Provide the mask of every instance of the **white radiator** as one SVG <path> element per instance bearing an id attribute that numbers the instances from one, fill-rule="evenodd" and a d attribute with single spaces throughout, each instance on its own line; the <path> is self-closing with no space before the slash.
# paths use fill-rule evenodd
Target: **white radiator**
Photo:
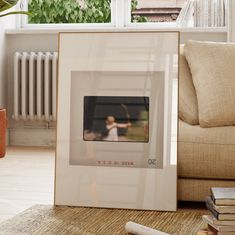
<path id="1" fill-rule="evenodd" d="M 57 68 L 58 52 L 44 52 L 46 53 L 38 52 L 16 52 L 14 56 L 14 111 L 13 118 L 16 120 L 21 120 L 28 121 L 26 120 L 37 121 L 56 121 L 56 103 L 57 81 Z"/>

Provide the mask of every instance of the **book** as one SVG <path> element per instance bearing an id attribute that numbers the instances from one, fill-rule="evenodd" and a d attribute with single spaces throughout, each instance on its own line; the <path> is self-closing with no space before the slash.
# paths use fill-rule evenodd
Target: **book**
<path id="1" fill-rule="evenodd" d="M 212 188 L 211 189 L 211 194 L 214 204 L 219 205 L 234 205 L 235 207 L 235 188 L 220 188 L 214 187 Z"/>
<path id="2" fill-rule="evenodd" d="M 214 235 L 234 235 L 235 233 L 235 232 L 231 231 L 233 232 L 225 231 L 217 231 L 215 228 L 208 224 L 208 230 L 214 233 L 212 234 Z"/>
<path id="3" fill-rule="evenodd" d="M 235 214 L 221 214 L 214 209 L 212 205 L 207 202 L 206 201 L 206 205 L 208 209 L 214 216 L 217 220 L 235 220 Z"/>
<path id="4" fill-rule="evenodd" d="M 205 222 L 209 224 L 212 224 L 220 226 L 235 226 L 235 221 L 224 221 L 218 220 L 212 215 L 203 215 L 203 217 L 202 217 Z"/>
<path id="5" fill-rule="evenodd" d="M 210 204 L 218 213 L 224 214 L 229 213 L 227 214 L 231 213 L 235 213 L 235 206 L 221 206 L 215 205 L 211 197 L 212 196 L 208 196 L 207 198 L 206 196 L 206 202 Z"/>
<path id="6" fill-rule="evenodd" d="M 235 234 L 235 225 L 227 226 L 229 225 L 217 225 L 212 222 L 214 221 L 212 221 L 205 216 L 202 217 L 204 222 L 205 222 L 214 228 L 218 231 L 223 232 L 227 231 L 228 232 L 234 232 Z"/>

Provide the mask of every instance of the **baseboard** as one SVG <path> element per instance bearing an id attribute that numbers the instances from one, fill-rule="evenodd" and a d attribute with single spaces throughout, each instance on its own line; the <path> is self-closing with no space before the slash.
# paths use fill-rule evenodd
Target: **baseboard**
<path id="1" fill-rule="evenodd" d="M 8 132 L 8 139 L 9 141 L 8 145 L 11 146 L 46 146 L 50 147 L 55 146 L 56 138 L 56 128 L 46 129 L 20 129 L 16 128 L 18 129 L 9 129 Z"/>

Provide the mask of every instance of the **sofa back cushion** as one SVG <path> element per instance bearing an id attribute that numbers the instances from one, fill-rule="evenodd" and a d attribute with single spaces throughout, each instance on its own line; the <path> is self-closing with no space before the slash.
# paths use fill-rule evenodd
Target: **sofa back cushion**
<path id="1" fill-rule="evenodd" d="M 230 125 L 235 125 L 235 44 L 208 42 L 187 41 L 184 50 L 184 54 L 188 62 L 192 75 L 193 81 L 197 96 L 198 103 L 199 119 L 200 126 L 205 127 L 223 126 Z"/>
<path id="2" fill-rule="evenodd" d="M 197 99 L 195 90 L 192 79 L 191 73 L 184 55 L 183 54 L 184 46 L 183 48 L 183 44 L 180 48 L 180 56 L 179 61 L 180 59 L 179 70 L 179 118 L 184 121 L 188 123 L 188 124 L 195 125 L 199 124 L 198 114 L 198 110 Z"/>

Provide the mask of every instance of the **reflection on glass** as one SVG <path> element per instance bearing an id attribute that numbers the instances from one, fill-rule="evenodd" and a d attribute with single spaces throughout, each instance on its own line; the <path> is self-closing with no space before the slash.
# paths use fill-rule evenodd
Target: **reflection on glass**
<path id="1" fill-rule="evenodd" d="M 227 9 L 227 0 L 207 0 L 209 1 L 201 0 L 131 0 L 131 22 L 134 23 L 148 22 L 149 23 L 153 22 L 162 23 L 176 23 L 170 25 L 181 27 L 226 27 Z"/>
<path id="2" fill-rule="evenodd" d="M 187 0 L 131 0 L 131 20 L 133 23 L 146 22 L 175 22 L 180 13 L 181 10 Z"/>

